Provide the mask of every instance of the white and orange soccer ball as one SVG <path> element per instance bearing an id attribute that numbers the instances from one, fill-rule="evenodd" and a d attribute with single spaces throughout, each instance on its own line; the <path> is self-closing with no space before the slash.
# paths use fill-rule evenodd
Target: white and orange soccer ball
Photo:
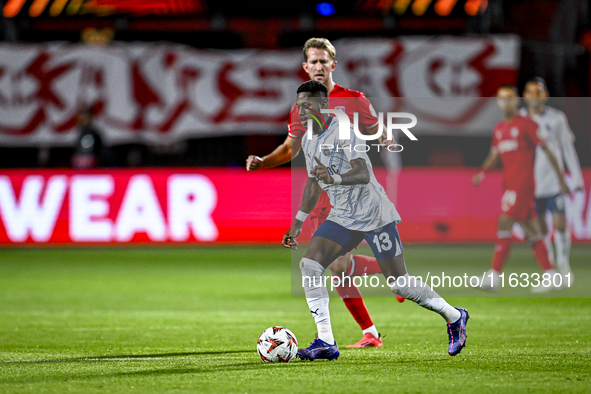
<path id="1" fill-rule="evenodd" d="M 265 330 L 260 336 L 257 343 L 257 350 L 260 357 L 264 362 L 291 362 L 295 357 L 298 350 L 298 343 L 294 334 L 286 328 L 279 326 L 274 326 Z"/>

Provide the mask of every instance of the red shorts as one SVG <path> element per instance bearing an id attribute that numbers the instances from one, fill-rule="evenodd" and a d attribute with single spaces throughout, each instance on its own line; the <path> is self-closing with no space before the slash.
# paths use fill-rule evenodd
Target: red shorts
<path id="1" fill-rule="evenodd" d="M 321 224 L 325 221 L 329 214 L 332 207 L 330 204 L 330 200 L 326 192 L 322 191 L 318 201 L 314 209 L 310 213 L 310 222 L 312 227 L 313 235 Z"/>
<path id="2" fill-rule="evenodd" d="M 312 228 L 312 235 L 317 231 L 320 226 L 326 219 L 332 207 L 318 207 L 314 208 L 310 214 L 310 221 Z"/>
<path id="3" fill-rule="evenodd" d="M 505 190 L 501 200 L 501 210 L 503 214 L 511 217 L 518 221 L 525 221 L 530 220 L 536 217 L 536 214 L 534 202 L 534 194 L 527 192 L 522 192 L 511 190 Z"/>

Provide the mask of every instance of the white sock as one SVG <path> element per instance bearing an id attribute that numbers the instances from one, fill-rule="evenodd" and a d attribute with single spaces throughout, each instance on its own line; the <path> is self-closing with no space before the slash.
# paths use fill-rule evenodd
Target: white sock
<path id="1" fill-rule="evenodd" d="M 461 316 L 460 312 L 449 304 L 426 284 L 412 276 L 407 273 L 393 282 L 390 288 L 395 293 L 405 298 L 414 302 L 423 307 L 439 314 L 449 323 L 453 323 L 459 320 Z"/>
<path id="2" fill-rule="evenodd" d="M 548 255 L 549 259 L 553 266 L 555 266 L 554 251 L 554 247 L 552 243 L 551 236 L 550 234 L 546 234 L 544 237 L 544 242 L 548 251 Z M 556 239 L 556 234 L 555 237 Z"/>
<path id="3" fill-rule="evenodd" d="M 571 245 L 571 238 L 570 231 L 567 229 L 563 231 L 555 231 L 555 235 L 556 253 L 557 257 L 556 259 L 557 263 L 556 265 L 558 269 L 562 274 L 566 274 L 570 269 L 569 261 Z"/>
<path id="4" fill-rule="evenodd" d="M 318 338 L 331 345 L 335 343 L 330 320 L 328 291 L 324 284 L 323 275 L 325 268 L 317 262 L 307 258 L 303 258 L 300 262 L 300 269 L 302 273 L 303 285 L 308 305 L 317 326 L 318 334 Z"/>
<path id="5" fill-rule="evenodd" d="M 368 333 L 372 334 L 375 338 L 379 338 L 379 334 L 375 326 L 376 325 L 373 325 L 363 330 L 362 331 L 364 335 Z"/>
<path id="6" fill-rule="evenodd" d="M 335 344 L 335 340 L 333 335 L 331 326 L 330 321 L 327 323 L 318 323 L 317 326 L 318 334 L 318 338 L 330 345 L 331 345 Z"/>

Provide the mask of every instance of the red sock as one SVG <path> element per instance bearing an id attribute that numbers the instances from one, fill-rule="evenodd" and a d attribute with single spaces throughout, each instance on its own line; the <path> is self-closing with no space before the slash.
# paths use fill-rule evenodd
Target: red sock
<path id="1" fill-rule="evenodd" d="M 544 271 L 551 269 L 553 269 L 553 266 L 549 259 L 548 251 L 543 239 L 541 239 L 532 244 L 531 246 L 535 256 L 539 264 Z"/>
<path id="2" fill-rule="evenodd" d="M 358 288 L 352 285 L 348 286 L 340 286 L 336 287 L 337 292 L 344 301 L 345 305 L 361 328 L 362 330 L 371 327 L 373 324 L 361 294 Z"/>
<path id="3" fill-rule="evenodd" d="M 492 269 L 498 272 L 502 272 L 505 263 L 509 255 L 511 249 L 512 239 L 510 238 L 497 238 L 497 242 L 494 250 L 492 262 Z"/>
<path id="4" fill-rule="evenodd" d="M 349 270 L 349 276 L 360 276 L 364 274 L 371 275 L 381 273 L 381 270 L 378 263 L 376 258 L 368 256 L 361 255 L 357 255 L 352 257 L 352 259 Z"/>

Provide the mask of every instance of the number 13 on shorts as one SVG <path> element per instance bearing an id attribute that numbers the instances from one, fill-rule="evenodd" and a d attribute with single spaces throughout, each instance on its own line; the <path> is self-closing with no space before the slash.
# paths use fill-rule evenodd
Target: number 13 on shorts
<path id="1" fill-rule="evenodd" d="M 382 232 L 381 234 L 377 235 L 374 236 L 373 241 L 377 248 L 380 253 L 383 251 L 389 251 L 392 247 L 392 243 L 389 236 L 387 232 Z"/>
<path id="2" fill-rule="evenodd" d="M 370 245 L 374 254 L 377 259 L 386 259 L 400 255 L 403 251 L 402 244 L 395 223 L 393 222 L 379 229 L 369 232 L 363 234 L 366 240 Z"/>

